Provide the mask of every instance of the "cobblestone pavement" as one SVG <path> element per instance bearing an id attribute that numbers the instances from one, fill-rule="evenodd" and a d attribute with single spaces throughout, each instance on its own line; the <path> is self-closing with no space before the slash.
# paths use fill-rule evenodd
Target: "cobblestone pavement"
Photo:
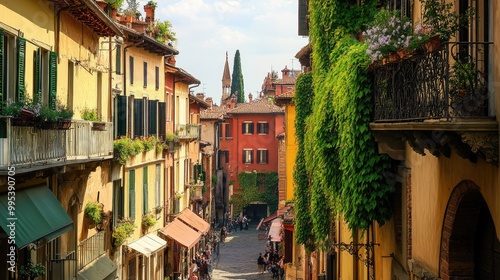
<path id="1" fill-rule="evenodd" d="M 214 280 L 250 280 L 263 279 L 270 280 L 272 279 L 269 273 L 259 274 L 258 275 L 257 260 L 259 252 L 265 253 L 266 240 L 264 240 L 265 234 L 264 230 L 256 230 L 256 224 L 250 224 L 248 230 L 233 232 L 229 233 L 224 244 L 220 244 L 219 257 L 214 259 L 212 278 Z M 259 239 L 259 234 L 261 238 Z"/>

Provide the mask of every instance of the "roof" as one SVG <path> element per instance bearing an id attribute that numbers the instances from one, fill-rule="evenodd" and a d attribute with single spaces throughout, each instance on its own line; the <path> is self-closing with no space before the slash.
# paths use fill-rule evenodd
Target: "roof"
<path id="1" fill-rule="evenodd" d="M 137 31 L 120 24 L 121 29 L 125 35 L 127 41 L 137 44 L 137 47 L 142 48 L 152 53 L 155 53 L 161 55 L 175 55 L 179 54 L 179 51 L 168 45 L 158 41 L 154 38 L 146 34 Z"/>
<path id="2" fill-rule="evenodd" d="M 279 114 L 284 113 L 284 109 L 274 104 L 274 102 L 265 97 L 264 98 L 247 103 L 238 103 L 237 107 L 227 112 L 229 114 L 271 114 L 269 113 Z"/>
<path id="3" fill-rule="evenodd" d="M 297 77 L 289 77 L 287 78 L 277 79 L 272 82 L 273 84 L 278 85 L 295 85 L 296 83 Z"/>
<path id="4" fill-rule="evenodd" d="M 92 30 L 101 37 L 118 35 L 122 36 L 123 34 L 119 27 L 115 23 L 111 18 L 109 18 L 97 4 L 92 0 L 49 0 L 52 2 L 60 9 L 64 9 L 64 11 L 68 13 L 77 20 L 81 22 Z"/>
<path id="5" fill-rule="evenodd" d="M 207 108 L 209 107 L 208 103 L 205 102 L 205 101 L 190 93 L 189 96 L 189 100 L 192 101 L 193 101 L 199 104 L 201 108 Z"/>
<path id="6" fill-rule="evenodd" d="M 221 119 L 225 117 L 228 110 L 226 107 L 222 106 L 211 106 L 213 107 L 207 109 L 200 112 L 200 119 L 208 120 L 212 119 L 213 120 Z"/>

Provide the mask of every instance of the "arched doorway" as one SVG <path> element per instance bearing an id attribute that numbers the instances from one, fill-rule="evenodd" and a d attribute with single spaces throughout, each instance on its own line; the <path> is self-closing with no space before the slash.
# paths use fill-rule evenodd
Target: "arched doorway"
<path id="1" fill-rule="evenodd" d="M 444 219 L 441 243 L 440 266 L 440 277 L 445 280 L 460 279 L 476 279 L 493 280 L 500 279 L 500 245 L 489 209 L 480 191 L 478 186 L 471 181 L 462 181 L 454 189 L 449 199 Z"/>

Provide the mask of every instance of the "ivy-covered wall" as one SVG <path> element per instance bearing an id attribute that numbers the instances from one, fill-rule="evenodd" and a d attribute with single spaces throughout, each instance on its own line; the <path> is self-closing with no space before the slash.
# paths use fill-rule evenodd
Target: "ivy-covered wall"
<path id="1" fill-rule="evenodd" d="M 368 71 L 370 60 L 366 53 L 367 45 L 355 39 L 366 23 L 370 22 L 376 9 L 376 0 L 367 0 L 358 5 L 350 5 L 352 1 L 338 0 L 311 0 L 309 5 L 310 19 L 310 40 L 312 48 L 313 68 L 312 74 L 302 75 L 297 82 L 295 97 L 296 107 L 296 125 L 299 150 L 296 161 L 294 178 L 296 185 L 295 207 L 296 211 L 296 238 L 299 243 L 323 247 L 328 245 L 329 233 L 334 224 L 337 214 L 342 214 L 350 230 L 366 230 L 374 220 L 382 224 L 391 217 L 391 209 L 388 198 L 393 188 L 386 183 L 384 176 L 389 167 L 389 159 L 377 153 L 376 146 L 369 128 L 370 117 L 372 112 L 370 82 Z"/>
<path id="2" fill-rule="evenodd" d="M 278 172 L 242 172 L 238 174 L 239 189 L 240 189 L 242 193 L 234 194 L 232 195 L 230 203 L 233 204 L 233 211 L 235 215 L 240 212 L 252 202 L 258 201 L 267 203 L 270 212 L 273 213 L 277 210 L 278 204 Z"/>

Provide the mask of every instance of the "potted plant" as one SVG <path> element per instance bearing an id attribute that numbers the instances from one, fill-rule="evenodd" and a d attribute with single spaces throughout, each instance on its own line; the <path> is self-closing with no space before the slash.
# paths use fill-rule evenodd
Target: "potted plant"
<path id="1" fill-rule="evenodd" d="M 167 132 L 166 137 L 166 141 L 168 145 L 169 149 L 169 153 L 170 151 L 171 153 L 175 151 L 175 142 L 176 144 L 179 140 L 177 136 L 172 132 Z"/>
<path id="2" fill-rule="evenodd" d="M 367 53 L 373 62 L 390 57 L 392 62 L 400 57 L 395 52 L 408 47 L 413 32 L 410 20 L 406 17 L 401 18 L 397 11 L 390 11 L 382 9 L 375 16 L 374 20 L 367 30 L 362 34 L 365 41 L 368 45 Z"/>
<path id="3" fill-rule="evenodd" d="M 457 60 L 451 68 L 451 72 L 449 82 L 449 91 L 451 102 L 451 106 L 455 114 L 459 116 L 479 116 L 483 115 L 485 106 L 484 102 L 487 97 L 486 92 L 486 88 L 481 81 L 482 74 L 478 69 L 475 63 L 469 58 L 465 58 L 461 60 Z"/>
<path id="4" fill-rule="evenodd" d="M 38 263 L 34 263 L 29 259 L 26 265 L 19 268 L 19 275 L 24 278 L 29 279 L 35 279 L 40 276 L 44 276 L 46 273 L 46 267 L 42 264 Z"/>
<path id="5" fill-rule="evenodd" d="M 106 127 L 106 123 L 102 122 L 98 114 L 97 109 L 93 108 L 91 109 L 87 107 L 85 107 L 79 112 L 81 112 L 81 116 L 83 120 L 92 121 L 92 130 L 99 131 L 104 131 Z"/>
<path id="6" fill-rule="evenodd" d="M 144 229 L 147 229 L 155 225 L 156 224 L 156 220 L 155 216 L 151 213 L 147 213 L 142 216 L 142 225 Z"/>
<path id="7" fill-rule="evenodd" d="M 154 27 L 154 36 L 157 41 L 164 43 L 168 43 L 168 41 L 170 41 L 174 42 L 178 39 L 176 39 L 176 34 L 173 30 L 172 28 L 172 24 L 167 20 L 166 20 L 162 22 L 156 22 L 155 26 Z"/>
<path id="8" fill-rule="evenodd" d="M 136 226 L 135 225 L 133 220 L 129 218 L 122 218 L 124 219 L 118 221 L 117 225 L 114 229 L 112 235 L 113 239 L 114 239 L 113 243 L 115 246 L 119 246 L 123 244 L 127 238 L 131 236 L 134 231 Z"/>
<path id="9" fill-rule="evenodd" d="M 52 109 L 47 105 L 43 105 L 40 110 L 39 118 L 40 116 L 39 128 L 44 129 L 57 129 L 58 127 L 58 123 L 59 115 L 57 111 Z"/>
<path id="10" fill-rule="evenodd" d="M 436 40 L 448 41 L 454 35 L 462 28 L 468 25 L 470 21 L 474 18 L 475 12 L 473 8 L 468 8 L 464 14 L 460 15 L 455 11 L 454 3 L 450 2 L 444 3 L 440 0 L 421 0 L 422 8 L 423 6 L 422 24 L 431 28 L 431 34 L 430 38 L 434 38 Z"/>
<path id="11" fill-rule="evenodd" d="M 86 204 L 84 211 L 88 218 L 90 218 L 95 224 L 99 224 L 101 222 L 103 207 L 101 203 L 91 201 Z"/>

